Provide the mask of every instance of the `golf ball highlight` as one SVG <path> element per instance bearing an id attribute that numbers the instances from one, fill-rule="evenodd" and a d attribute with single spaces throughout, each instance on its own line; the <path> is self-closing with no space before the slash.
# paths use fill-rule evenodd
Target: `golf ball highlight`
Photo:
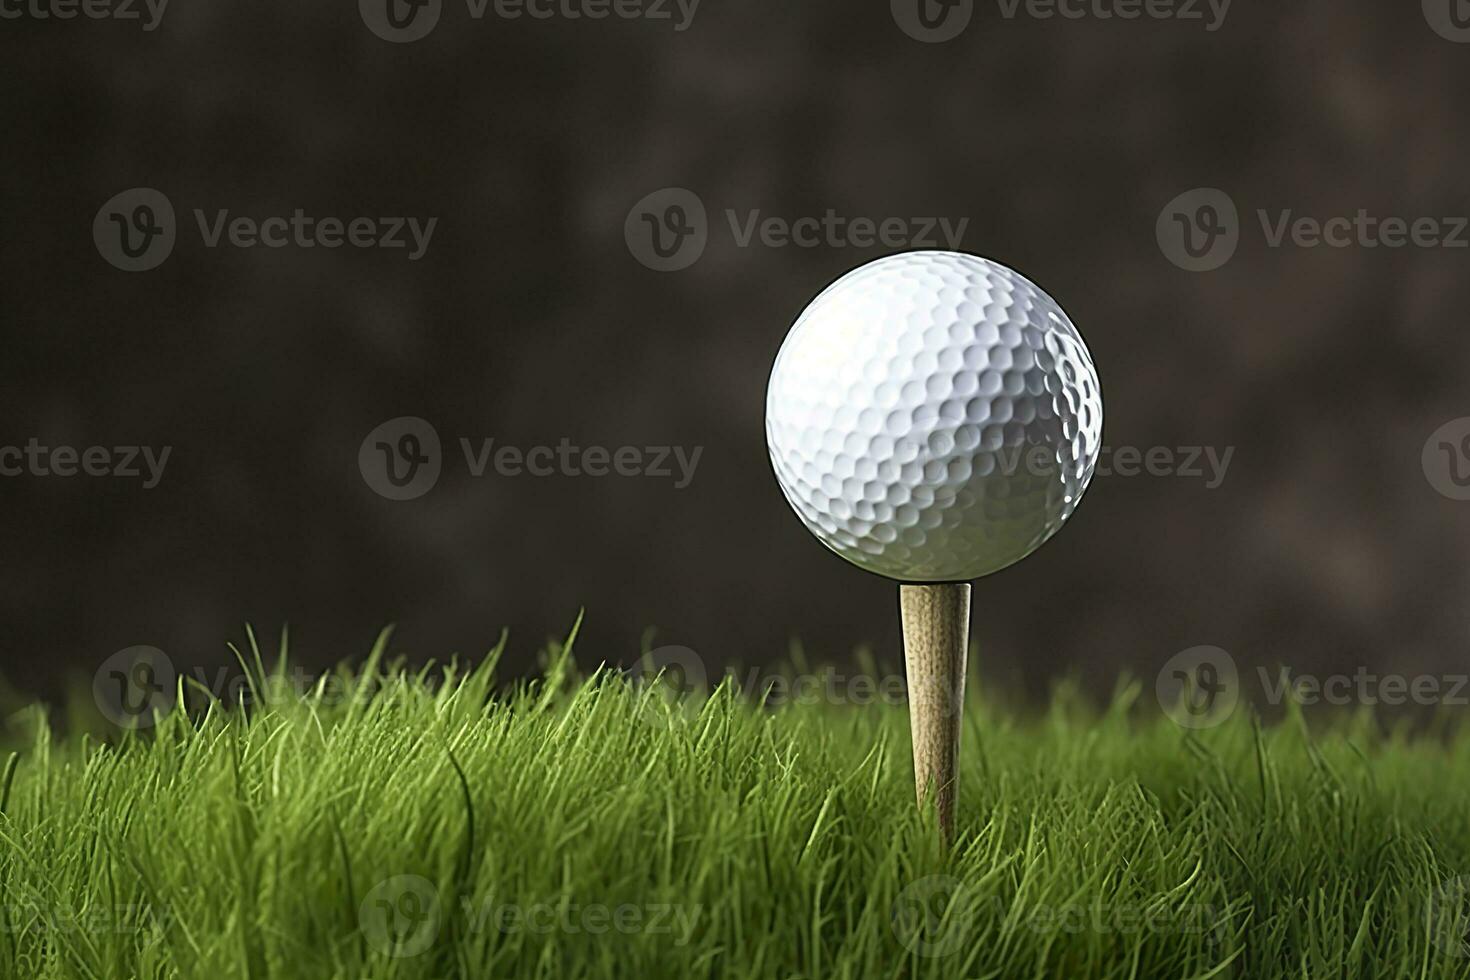
<path id="1" fill-rule="evenodd" d="M 1094 473 L 1101 445 L 1103 411 L 1097 372 L 1081 335 L 1057 302 L 1020 274 L 996 262 L 963 253 L 926 250 L 884 257 L 847 273 L 822 292 L 797 319 L 777 355 L 767 392 L 766 433 L 775 474 L 788 501 L 811 532 L 832 551 L 865 570 L 907 583 L 966 581 L 992 573 L 1025 557 L 1050 538 L 1073 512 Z"/>

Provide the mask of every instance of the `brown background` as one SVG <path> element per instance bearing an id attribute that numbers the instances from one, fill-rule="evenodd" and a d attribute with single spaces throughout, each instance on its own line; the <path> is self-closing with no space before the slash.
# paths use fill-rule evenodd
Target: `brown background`
<path id="1" fill-rule="evenodd" d="M 43 693 L 129 644 L 156 644 L 182 665 L 223 663 L 243 623 L 293 626 L 299 658 L 317 665 L 364 653 L 379 626 L 396 621 L 399 646 L 422 656 L 483 652 L 508 625 L 515 670 L 586 605 L 583 660 L 628 660 L 648 625 L 714 663 L 773 663 L 797 634 L 816 655 L 844 661 L 859 642 L 896 656 L 896 590 L 826 554 L 789 513 L 770 474 L 761 430 L 765 376 L 790 320 L 825 282 L 887 249 L 736 247 L 722 214 L 969 217 L 963 248 L 1012 264 L 1058 296 L 1086 335 L 1103 379 L 1109 445 L 1237 447 L 1223 487 L 1177 478 L 1100 478 L 1066 531 L 1032 558 L 977 587 L 975 629 L 990 676 L 1018 678 L 1034 693 L 1069 669 L 1104 687 L 1124 668 L 1149 676 L 1178 649 L 1216 643 L 1244 662 L 1338 669 L 1454 670 L 1464 665 L 1470 507 L 1436 494 L 1419 465 L 1424 440 L 1444 421 L 1467 413 L 1467 250 L 1267 248 L 1253 212 L 1443 216 L 1468 214 L 1470 50 L 1432 32 L 1416 3 L 1237 4 L 1216 33 L 1197 22 L 1004 19 L 986 2 L 959 39 L 924 45 L 899 31 L 886 3 L 703 1 L 689 30 L 645 21 L 471 21 L 455 0 L 428 39 L 396 46 L 369 33 L 351 0 L 174 0 L 156 32 L 116 21 L 0 21 L 4 293 L 0 444 L 173 445 L 159 489 L 116 480 L 0 479 L 0 668 L 14 683 Z M 375 425 L 400 414 L 428 417 L 449 443 L 462 434 L 508 442 L 705 446 L 694 485 L 631 479 L 468 479 L 456 464 L 426 498 L 394 504 L 371 493 L 356 469 L 358 444 Z M 196 207 L 247 214 L 439 216 L 429 255 L 414 264 L 400 252 L 204 249 L 188 212 Z M 159 270 L 128 275 L 103 262 L 90 236 L 94 213 L 112 194 L 137 185 L 164 190 L 181 214 L 180 244 Z M 1155 241 L 1155 217 L 1174 195 L 1201 185 L 1228 190 L 1246 219 L 1240 250 L 1223 270 L 1193 275 L 1168 263 Z M 687 271 L 654 273 L 629 255 L 622 224 L 634 201 L 668 185 L 694 189 L 711 211 L 710 247 Z"/>

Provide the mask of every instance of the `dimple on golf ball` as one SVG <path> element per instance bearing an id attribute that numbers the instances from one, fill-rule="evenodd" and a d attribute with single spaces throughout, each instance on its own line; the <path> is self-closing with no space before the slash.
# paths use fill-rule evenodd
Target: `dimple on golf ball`
<path id="1" fill-rule="evenodd" d="M 1018 562 L 1052 536 L 1075 509 L 1095 470 L 1101 445 L 1102 401 L 1094 363 L 1076 327 L 1053 299 L 1019 273 L 990 260 L 956 252 L 928 251 L 887 256 L 853 270 L 823 291 L 798 318 L 777 355 L 767 393 L 766 432 L 775 474 L 788 501 L 811 532 L 834 552 L 863 569 L 907 583 L 967 581 Z"/>

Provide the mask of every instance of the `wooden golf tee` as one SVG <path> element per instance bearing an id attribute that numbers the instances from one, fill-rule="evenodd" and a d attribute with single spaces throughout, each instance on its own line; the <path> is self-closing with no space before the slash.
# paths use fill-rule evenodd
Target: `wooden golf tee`
<path id="1" fill-rule="evenodd" d="M 932 797 L 944 842 L 952 840 L 957 796 L 958 766 L 967 654 L 971 588 L 970 583 L 944 583 L 900 585 L 900 599 L 917 798 L 921 806 Z"/>

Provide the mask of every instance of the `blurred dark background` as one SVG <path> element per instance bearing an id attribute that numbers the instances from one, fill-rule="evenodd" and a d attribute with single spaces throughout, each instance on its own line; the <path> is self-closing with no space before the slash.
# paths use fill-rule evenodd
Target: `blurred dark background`
<path id="1" fill-rule="evenodd" d="M 1098 477 L 1069 527 L 1029 560 L 977 584 L 974 629 L 986 673 L 1038 693 L 1069 670 L 1102 687 L 1124 669 L 1147 676 L 1183 647 L 1218 644 L 1246 664 L 1449 671 L 1464 666 L 1470 506 L 1437 492 L 1420 459 L 1431 432 L 1466 413 L 1468 249 L 1269 246 L 1254 213 L 1444 217 L 1470 214 L 1469 46 L 1443 36 L 1417 3 L 1239 4 L 1213 32 L 1203 20 L 1042 19 L 982 2 L 959 37 L 930 44 L 907 35 L 887 2 L 704 3 L 667 20 L 473 17 L 455 0 L 421 41 L 389 43 L 350 0 L 173 0 L 154 31 L 133 20 L 0 19 L 4 289 L 0 445 L 172 446 L 162 481 L 23 475 L 0 479 L 0 672 L 20 688 L 46 695 L 128 645 L 157 645 L 182 666 L 225 664 L 247 620 L 269 634 L 290 623 L 296 658 L 318 666 L 365 654 L 380 626 L 397 623 L 395 647 L 422 657 L 483 653 L 508 626 L 511 669 L 531 670 L 536 650 L 587 608 L 579 659 L 630 661 L 644 639 L 691 647 L 711 664 L 776 662 L 798 636 L 813 656 L 845 662 L 862 643 L 898 662 L 896 589 L 828 555 L 790 513 L 769 471 L 762 427 L 766 374 L 793 317 L 833 277 L 893 247 L 739 245 L 725 215 L 968 218 L 960 248 L 1012 264 L 1057 296 L 1085 334 L 1102 376 L 1109 446 L 1236 448 L 1223 484 L 1176 476 Z M 694 479 L 469 477 L 458 438 L 504 443 L 704 447 Z M 372 248 L 206 248 L 193 209 L 236 216 L 438 217 L 426 255 Z M 375 493 L 358 468 L 359 446 L 372 429 L 401 415 L 426 418 L 444 441 L 444 475 L 425 496 L 397 502 Z M 1170 199 L 1199 186 L 1223 189 L 1241 209 L 1239 250 L 1215 272 L 1184 272 L 1161 251 L 1154 225 Z M 157 269 L 125 273 L 100 255 L 92 224 L 104 202 L 136 186 L 159 189 L 177 210 L 177 246 Z M 640 262 L 624 235 L 630 208 L 670 186 L 690 189 L 708 210 L 708 247 L 687 269 L 660 273 Z"/>

